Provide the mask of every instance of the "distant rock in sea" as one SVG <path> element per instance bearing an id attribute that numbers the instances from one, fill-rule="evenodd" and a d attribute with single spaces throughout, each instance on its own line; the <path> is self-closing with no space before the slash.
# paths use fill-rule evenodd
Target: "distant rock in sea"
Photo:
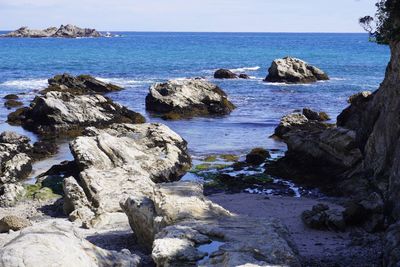
<path id="1" fill-rule="evenodd" d="M 319 80 L 329 80 L 328 75 L 317 67 L 310 65 L 304 61 L 296 58 L 286 57 L 281 59 L 277 59 L 272 62 L 271 66 L 268 70 L 269 73 L 265 80 L 266 82 L 293 83 L 310 83 L 315 82 Z"/>
<path id="2" fill-rule="evenodd" d="M 99 32 L 94 29 L 85 28 L 81 28 L 70 24 L 65 25 L 61 25 L 58 29 L 57 27 L 52 27 L 42 30 L 38 30 L 30 29 L 27 27 L 22 27 L 14 31 L 0 36 L 0 37 L 21 38 L 43 38 L 50 37 L 67 38 L 90 37 L 102 37 L 103 35 Z"/>

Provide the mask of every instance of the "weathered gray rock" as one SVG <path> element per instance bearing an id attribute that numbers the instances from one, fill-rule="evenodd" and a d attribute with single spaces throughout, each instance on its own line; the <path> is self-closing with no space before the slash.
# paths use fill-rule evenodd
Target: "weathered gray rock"
<path id="1" fill-rule="evenodd" d="M 126 199 L 130 196 L 139 196 L 151 194 L 155 182 L 167 182 L 179 180 L 191 166 L 191 160 L 187 152 L 187 144 L 182 138 L 167 127 L 160 124 L 142 124 L 138 125 L 124 124 L 117 124 L 103 130 L 89 128 L 86 132 L 87 136 L 79 137 L 70 144 L 71 151 L 80 170 L 78 182 L 74 181 L 70 178 L 65 180 L 64 187 L 66 204 L 65 208 L 73 217 L 83 220 L 79 217 L 90 217 L 88 207 L 98 218 L 101 214 L 121 212 L 119 202 Z M 81 214 L 73 214 L 76 210 Z"/>
<path id="2" fill-rule="evenodd" d="M 68 93 L 54 91 L 49 92 L 42 96 L 37 96 L 28 108 L 23 108 L 16 111 L 8 116 L 8 122 L 13 124 L 20 125 L 34 132 L 44 136 L 58 136 L 67 135 L 74 136 L 79 135 L 84 128 L 90 126 L 101 127 L 105 127 L 113 123 L 143 123 L 145 120 L 143 116 L 120 105 L 101 95 L 75 95 Z"/>
<path id="3" fill-rule="evenodd" d="M 23 38 L 21 37 L 28 38 L 35 38 L 58 37 L 68 38 L 89 37 L 101 37 L 102 35 L 94 29 L 80 28 L 76 26 L 68 24 L 69 25 L 62 25 L 58 28 L 52 27 L 42 30 L 38 30 L 30 29 L 27 27 L 22 27 L 14 31 L 0 36 L 0 37 Z"/>
<path id="4" fill-rule="evenodd" d="M 228 115 L 235 107 L 228 99 L 226 93 L 217 86 L 203 79 L 195 78 L 197 79 L 172 80 L 165 83 L 157 83 L 151 86 L 149 90 L 149 93 L 146 98 L 146 110 L 162 115 L 164 119 L 174 119 L 189 118 L 197 116 Z"/>
<path id="5" fill-rule="evenodd" d="M 90 94 L 97 93 L 101 94 L 106 93 L 122 90 L 123 88 L 113 84 L 103 82 L 89 75 L 80 75 L 76 77 L 66 73 L 61 75 L 57 75 L 52 78 L 48 80 L 49 87 L 40 92 L 44 93 L 52 91 L 68 92 L 74 94 Z"/>
<path id="6" fill-rule="evenodd" d="M 8 215 L 10 216 L 6 216 L 1 219 L 0 220 L 0 233 L 5 233 L 10 231 L 10 230 L 14 231 L 18 231 L 31 225 L 30 221 L 24 218 L 12 215 Z"/>
<path id="7" fill-rule="evenodd" d="M 26 192 L 25 188 L 21 185 L 17 183 L 13 184 L 5 184 L 1 186 L 0 187 L 0 207 L 11 207 L 15 205 L 20 199 L 22 199 Z"/>
<path id="8" fill-rule="evenodd" d="M 27 177 L 32 169 L 32 160 L 27 153 L 30 153 L 33 147 L 30 143 L 29 138 L 25 137 L 13 132 L 4 132 L 0 134 L 0 185 L 7 183 L 14 183 Z"/>
<path id="9" fill-rule="evenodd" d="M 290 240 L 287 230 L 279 223 L 273 220 L 260 220 L 234 215 L 217 205 L 206 199 L 203 194 L 203 189 L 200 184 L 189 182 L 177 182 L 173 183 L 155 185 L 153 194 L 147 197 L 130 197 L 126 202 L 121 204 L 129 218 L 133 230 L 142 244 L 149 249 L 152 248 L 152 256 L 157 266 L 240 266 L 246 264 L 252 264 L 256 266 L 283 265 L 292 266 L 300 266 L 295 249 Z M 221 244 L 206 258 L 207 253 L 201 251 L 200 246 L 217 241 Z"/>
<path id="10" fill-rule="evenodd" d="M 104 267 L 113 266 L 132 267 L 140 265 L 140 258 L 136 255 L 126 252 L 122 253 L 106 250 L 96 246 L 87 241 L 75 231 L 72 225 L 66 222 L 51 222 L 42 223 L 23 229 L 18 236 L 5 245 L 0 251 L 0 267 L 17 267 L 21 266 L 28 267 L 34 267 L 41 266 L 45 267 L 56 266 L 75 267 L 88 266 L 92 267 L 99 266 Z"/>
<path id="11" fill-rule="evenodd" d="M 281 59 L 277 59 L 272 62 L 271 66 L 268 71 L 269 73 L 265 80 L 265 81 L 270 82 L 298 83 L 308 83 L 315 82 L 319 80 L 327 80 L 329 79 L 328 75 L 321 70 L 299 59 L 290 57 L 286 57 Z"/>

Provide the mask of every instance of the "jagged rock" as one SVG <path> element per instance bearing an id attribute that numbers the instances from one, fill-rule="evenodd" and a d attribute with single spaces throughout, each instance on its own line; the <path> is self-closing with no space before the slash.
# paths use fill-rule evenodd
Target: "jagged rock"
<path id="1" fill-rule="evenodd" d="M 337 119 L 337 124 L 340 126 L 355 130 L 360 126 L 361 120 L 360 122 L 361 117 L 358 116 L 364 111 L 368 104 L 373 98 L 372 92 L 368 91 L 364 91 L 353 95 L 349 97 L 348 102 L 350 106 L 341 112 Z"/>
<path id="2" fill-rule="evenodd" d="M 28 38 L 34 38 L 57 37 L 71 38 L 84 37 L 101 37 L 102 35 L 94 29 L 80 28 L 76 26 L 68 24 L 69 25 L 62 25 L 58 28 L 52 27 L 42 30 L 34 30 L 27 27 L 22 27 L 12 32 L 6 34 L 0 35 L 0 37 L 6 37 L 19 38 L 23 37 Z"/>
<path id="3" fill-rule="evenodd" d="M 123 88 L 113 84 L 100 81 L 89 75 L 80 75 L 76 77 L 66 73 L 61 75 L 57 75 L 48 80 L 49 87 L 40 92 L 44 94 L 48 92 L 53 91 L 68 92 L 74 94 L 90 94 L 97 93 L 102 94 L 122 90 Z"/>
<path id="4" fill-rule="evenodd" d="M 77 138 L 70 145 L 71 150 L 80 171 L 78 182 L 72 182 L 70 178 L 66 179 L 64 185 L 67 213 L 83 207 L 86 215 L 88 213 L 86 207 L 90 208 L 98 218 L 101 214 L 121 212 L 119 201 L 124 200 L 132 195 L 144 195 L 151 194 L 154 182 L 167 182 L 179 180 L 191 166 L 191 160 L 187 152 L 187 143 L 178 135 L 162 124 L 142 124 L 138 125 L 124 124 L 115 124 L 104 130 L 90 128 L 86 130 L 86 136 Z M 87 201 L 89 200 L 89 207 Z"/>
<path id="5" fill-rule="evenodd" d="M 328 75 L 321 70 L 299 59 L 290 57 L 286 57 L 281 59 L 277 59 L 272 62 L 271 66 L 268 71 L 269 73 L 265 80 L 265 81 L 270 82 L 298 83 L 306 83 L 315 82 L 319 80 L 327 80 L 329 79 Z"/>
<path id="6" fill-rule="evenodd" d="M 136 255 L 125 252 L 120 252 L 105 250 L 90 243 L 80 236 L 69 222 L 48 222 L 42 223 L 23 229 L 18 236 L 6 244 L 0 251 L 0 267 L 16 267 L 20 266 L 29 267 L 38 267 L 36 266 L 48 267 L 56 265 L 61 266 L 79 267 L 84 266 L 98 266 L 102 267 L 111 266 L 134 267 L 140 265 L 140 257 Z"/>
<path id="7" fill-rule="evenodd" d="M 65 213 L 69 215 L 69 219 L 72 221 L 80 220 L 82 222 L 86 222 L 93 218 L 94 214 L 91 209 L 91 205 L 85 194 L 84 190 L 78 183 L 74 177 L 65 178 L 63 182 L 64 198 L 63 208 Z"/>
<path id="8" fill-rule="evenodd" d="M 0 185 L 7 183 L 14 183 L 27 177 L 32 169 L 32 159 L 26 154 L 31 151 L 32 147 L 29 138 L 25 137 L 13 132 L 4 132 L 0 134 Z"/>
<path id="9" fill-rule="evenodd" d="M 174 119 L 189 118 L 197 116 L 226 115 L 230 113 L 235 107 L 228 99 L 226 93 L 217 86 L 205 80 L 195 78 L 197 79 L 172 80 L 165 83 L 157 83 L 151 86 L 148 94 L 146 98 L 146 110 L 154 112 L 163 115 L 163 119 Z"/>
<path id="10" fill-rule="evenodd" d="M 323 112 L 318 112 L 314 111 L 311 109 L 307 108 L 303 108 L 302 114 L 309 120 L 321 121 L 325 121 L 330 120 L 330 119 L 327 113 Z"/>
<path id="11" fill-rule="evenodd" d="M 10 216 L 6 216 L 1 219 L 0 220 L 0 233 L 5 233 L 10 231 L 10 230 L 14 231 L 18 231 L 31 225 L 30 221 L 24 218 L 19 217 L 12 215 L 8 215 Z"/>
<path id="12" fill-rule="evenodd" d="M 214 74 L 214 78 L 219 79 L 234 79 L 238 78 L 238 75 L 227 69 L 218 69 Z"/>
<path id="13" fill-rule="evenodd" d="M 248 164 L 255 165 L 259 165 L 265 162 L 266 159 L 270 157 L 270 153 L 266 150 L 262 148 L 254 148 L 256 149 L 252 149 L 250 153 L 246 155 L 246 161 Z"/>
<path id="14" fill-rule="evenodd" d="M 315 120 L 307 118 L 306 115 L 299 113 L 295 112 L 282 117 L 279 124 L 274 133 L 274 137 L 277 137 L 283 139 L 286 134 L 290 132 L 294 132 L 298 130 L 302 130 L 306 131 L 307 130 L 311 131 L 318 130 L 323 130 L 332 127 L 332 125 L 325 123 L 321 122 L 320 119 Z M 311 116 L 306 112 L 307 115 Z"/>
<path id="15" fill-rule="evenodd" d="M 120 105 L 101 95 L 77 95 L 53 91 L 55 92 L 49 92 L 42 96 L 38 96 L 34 99 L 29 108 L 22 108 L 13 113 L 8 116 L 8 122 L 12 124 L 21 125 L 27 129 L 44 136 L 58 136 L 67 135 L 74 136 L 79 135 L 84 128 L 90 126 L 105 127 L 113 123 L 143 123 L 145 120 L 143 116 Z"/>
<path id="16" fill-rule="evenodd" d="M 121 204 L 129 218 L 133 230 L 142 244 L 152 251 L 152 258 L 158 266 L 240 266 L 246 264 L 253 264 L 257 266 L 282 265 L 293 266 L 300 266 L 296 253 L 296 249 L 292 244 L 287 231 L 281 224 L 273 220 L 260 220 L 234 215 L 203 197 L 203 190 L 200 184 L 189 182 L 176 182 L 167 184 L 159 184 L 154 187 L 154 193 L 147 197 L 130 197 L 126 202 Z M 200 250 L 199 246 L 217 241 L 221 244 L 208 258 L 203 258 L 207 255 Z"/>
<path id="17" fill-rule="evenodd" d="M 25 194 L 26 190 L 25 189 L 22 185 L 18 184 L 5 184 L 1 186 L 0 187 L 0 207 L 11 207 L 15 205 Z"/>
<path id="18" fill-rule="evenodd" d="M 344 231 L 346 227 L 345 220 L 344 220 L 342 212 L 336 209 L 332 210 L 327 205 L 323 204 L 319 204 L 314 206 L 311 210 L 304 211 L 302 214 L 302 221 L 309 227 L 315 229 L 323 230 Z"/>

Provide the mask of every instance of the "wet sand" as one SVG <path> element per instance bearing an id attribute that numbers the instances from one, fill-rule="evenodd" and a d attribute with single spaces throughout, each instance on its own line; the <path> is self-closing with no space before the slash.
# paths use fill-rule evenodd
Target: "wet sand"
<path id="1" fill-rule="evenodd" d="M 246 215 L 253 217 L 264 218 L 269 218 L 273 217 L 281 220 L 287 227 L 292 236 L 293 240 L 297 246 L 303 262 L 303 266 L 343 266 L 366 267 L 381 266 L 381 246 L 380 237 L 366 234 L 360 229 L 349 229 L 344 232 L 337 232 L 313 230 L 304 225 L 300 217 L 302 212 L 319 203 L 324 203 L 329 205 L 331 209 L 335 209 L 343 210 L 342 206 L 335 204 L 335 200 L 322 200 L 300 197 L 302 198 L 274 196 L 268 196 L 253 194 L 239 193 L 241 194 L 217 194 L 208 196 L 211 200 L 219 204 L 225 208 L 237 214 Z M 355 245 L 354 239 L 361 236 L 362 241 L 359 245 Z"/>

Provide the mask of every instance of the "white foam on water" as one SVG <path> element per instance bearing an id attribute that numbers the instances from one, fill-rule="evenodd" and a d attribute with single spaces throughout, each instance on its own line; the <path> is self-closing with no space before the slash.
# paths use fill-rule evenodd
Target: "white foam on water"
<path id="1" fill-rule="evenodd" d="M 252 71 L 256 71 L 260 69 L 262 67 L 258 66 L 254 66 L 256 67 L 243 67 L 234 69 L 230 69 L 230 71 L 235 72 L 241 72 Z"/>
<path id="2" fill-rule="evenodd" d="M 96 77 L 96 79 L 107 83 L 111 83 L 119 86 L 126 87 L 132 87 L 139 86 L 145 84 L 153 83 L 156 81 L 152 80 L 138 80 L 131 78 L 110 78 Z"/>
<path id="3" fill-rule="evenodd" d="M 0 82 L 0 87 L 6 87 L 11 89 L 24 90 L 29 90 L 40 89 L 45 88 L 48 84 L 47 79 L 19 79 L 17 80 L 11 80 L 1 83 Z"/>

